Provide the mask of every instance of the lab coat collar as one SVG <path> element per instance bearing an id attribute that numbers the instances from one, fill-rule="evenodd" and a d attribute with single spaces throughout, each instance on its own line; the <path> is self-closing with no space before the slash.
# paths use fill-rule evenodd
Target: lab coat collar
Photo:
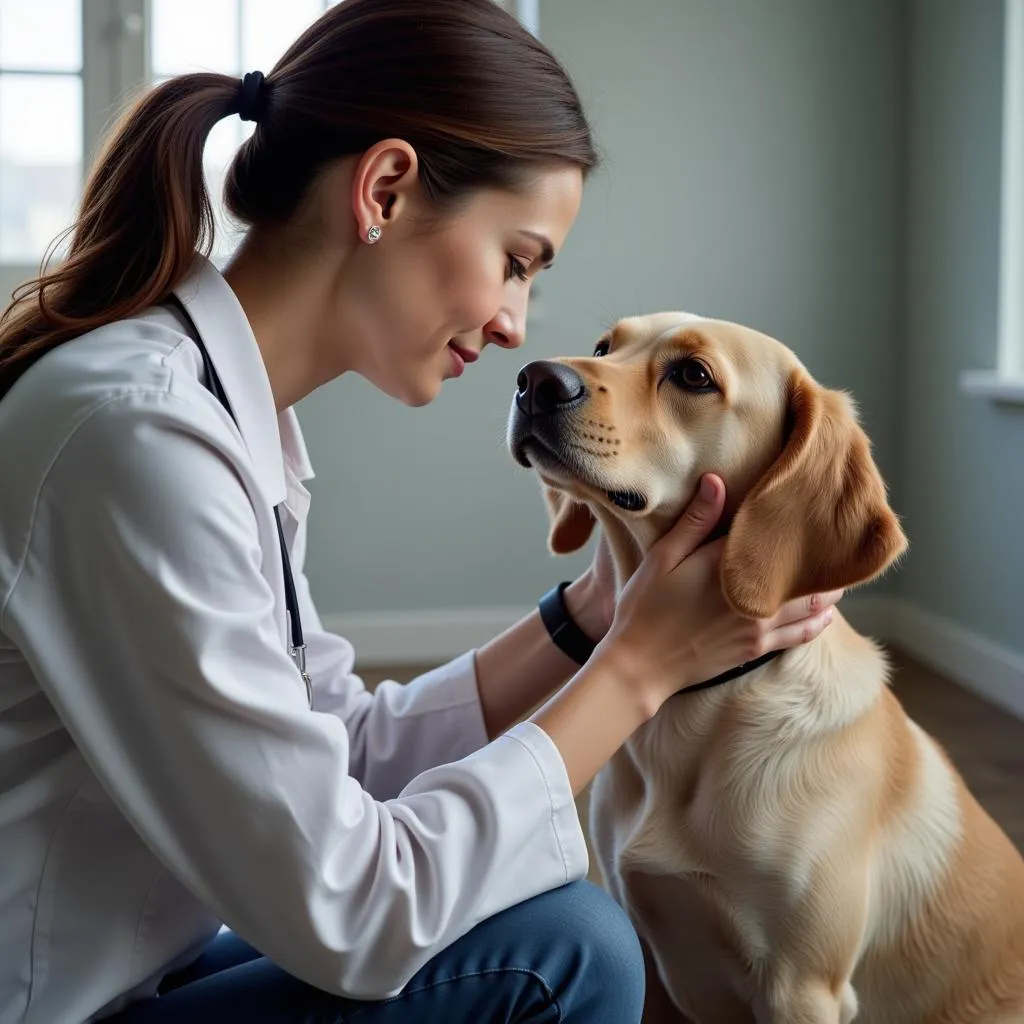
<path id="1" fill-rule="evenodd" d="M 205 257 L 199 256 L 192 271 L 174 291 L 194 321 L 221 381 L 253 464 L 258 482 L 271 504 L 276 505 L 287 497 L 287 492 L 281 432 L 274 400 L 264 362 L 246 315 L 234 292 L 216 267 Z M 289 433 L 300 437 L 299 461 L 308 469 L 308 460 L 292 409 L 281 415 L 288 418 Z"/>

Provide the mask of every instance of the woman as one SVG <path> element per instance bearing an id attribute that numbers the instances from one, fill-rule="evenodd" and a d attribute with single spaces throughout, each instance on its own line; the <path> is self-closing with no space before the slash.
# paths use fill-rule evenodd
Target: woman
<path id="1" fill-rule="evenodd" d="M 538 612 L 487 645 L 403 687 L 387 683 L 370 696 L 352 673 L 352 648 L 321 629 L 302 569 L 310 471 L 292 406 L 324 382 L 354 371 L 409 406 L 429 402 L 489 345 L 515 350 L 522 343 L 529 283 L 554 257 L 574 220 L 595 150 L 575 90 L 551 54 L 488 0 L 350 0 L 331 9 L 291 47 L 268 76 L 184 75 L 145 95 L 122 120 L 92 171 L 66 260 L 21 291 L 0 325 L 0 852 L 0 1022 L 76 1023 L 104 1017 L 123 1022 L 218 1021 L 625 1022 L 641 1017 L 643 956 L 624 914 L 584 878 L 588 859 L 572 798 L 684 678 L 696 683 L 746 659 L 753 649 L 790 646 L 820 634 L 835 594 L 788 607 L 774 622 L 746 622 L 725 608 L 715 580 L 719 545 L 702 545 L 724 506 L 723 486 L 715 477 L 614 603 L 606 553 L 550 607 L 586 650 L 577 665 L 551 638 Z M 227 205 L 251 230 L 223 277 L 201 255 L 213 224 L 200 170 L 203 143 L 215 122 L 234 113 L 257 123 L 228 175 Z"/>

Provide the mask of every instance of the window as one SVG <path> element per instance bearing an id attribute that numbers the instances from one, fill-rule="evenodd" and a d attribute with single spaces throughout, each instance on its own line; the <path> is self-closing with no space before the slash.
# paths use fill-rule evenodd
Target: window
<path id="1" fill-rule="evenodd" d="M 963 374 L 962 383 L 966 390 L 1002 401 L 1024 403 L 1024 0 L 1005 0 L 1005 17 L 1001 233 L 999 300 L 999 334 L 996 370 L 973 370 Z"/>
<path id="2" fill-rule="evenodd" d="M 499 5 L 517 17 L 520 21 L 530 32 L 539 37 L 539 0 L 497 0 Z"/>
<path id="3" fill-rule="evenodd" d="M 37 265 L 50 243 L 71 220 L 81 187 L 83 143 L 82 21 L 81 0 L 0 0 L 0 265 Z"/>
<path id="4" fill-rule="evenodd" d="M 143 14 L 147 0 L 0 0 L 0 306 L 4 305 L 15 287 L 38 271 L 42 257 L 56 237 L 72 223 L 81 192 L 84 168 L 120 97 L 143 79 L 142 42 Z"/>

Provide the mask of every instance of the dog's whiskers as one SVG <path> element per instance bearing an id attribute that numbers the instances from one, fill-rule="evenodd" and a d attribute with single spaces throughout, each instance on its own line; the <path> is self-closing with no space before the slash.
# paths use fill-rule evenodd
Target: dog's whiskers
<path id="1" fill-rule="evenodd" d="M 567 447 L 580 451 L 594 458 L 606 458 L 615 456 L 619 453 L 615 451 L 597 451 L 576 442 L 567 442 Z"/>

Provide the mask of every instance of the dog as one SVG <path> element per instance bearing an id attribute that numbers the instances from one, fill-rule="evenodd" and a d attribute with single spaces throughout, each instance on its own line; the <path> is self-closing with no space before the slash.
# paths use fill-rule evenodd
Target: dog
<path id="1" fill-rule="evenodd" d="M 725 684 L 674 696 L 628 740 L 593 782 L 589 836 L 607 888 L 630 915 L 649 961 L 646 1021 L 747 1024 L 1019 1024 L 1024 1021 L 1024 859 L 973 797 L 941 747 L 908 717 L 888 686 L 889 669 L 881 647 L 853 630 L 836 608 L 834 622 L 818 637 Z M 539 474 L 552 518 L 548 547 L 557 555 L 582 548 L 598 523 L 609 540 L 620 590 L 650 547 L 679 517 L 706 472 L 719 474 L 726 486 L 720 583 L 728 603 L 744 616 L 770 618 L 787 600 L 872 581 L 899 559 L 908 544 L 849 396 L 817 384 L 791 349 L 765 334 L 731 322 L 669 312 L 623 319 L 599 341 L 592 357 L 533 362 L 521 370 L 508 424 L 508 444 L 515 460 Z"/>

